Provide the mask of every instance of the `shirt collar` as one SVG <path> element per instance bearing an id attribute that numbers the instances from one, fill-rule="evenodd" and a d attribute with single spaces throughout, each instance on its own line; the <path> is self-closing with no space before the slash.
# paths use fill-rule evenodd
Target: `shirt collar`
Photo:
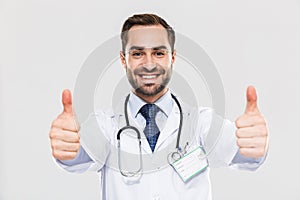
<path id="1" fill-rule="evenodd" d="M 173 107 L 173 103 L 171 93 L 169 89 L 165 94 L 158 99 L 154 104 L 158 106 L 163 113 L 168 117 L 171 112 Z M 141 107 L 148 103 L 146 102 L 131 91 L 130 93 L 129 102 L 129 108 L 134 117 L 136 117 L 138 114 Z"/>

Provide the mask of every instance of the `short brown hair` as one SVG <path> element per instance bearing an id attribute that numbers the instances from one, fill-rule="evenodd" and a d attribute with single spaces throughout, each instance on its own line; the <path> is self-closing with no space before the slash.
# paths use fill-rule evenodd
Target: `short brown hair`
<path id="1" fill-rule="evenodd" d="M 161 25 L 166 29 L 168 34 L 168 39 L 171 47 L 172 53 L 174 49 L 175 39 L 175 33 L 173 29 L 165 20 L 158 16 L 154 14 L 136 14 L 131 17 L 130 17 L 124 22 L 121 33 L 122 47 L 122 51 L 125 52 L 125 48 L 127 44 L 128 40 L 128 32 L 130 29 L 131 28 L 136 25 L 145 25 L 143 26 L 152 25 Z"/>

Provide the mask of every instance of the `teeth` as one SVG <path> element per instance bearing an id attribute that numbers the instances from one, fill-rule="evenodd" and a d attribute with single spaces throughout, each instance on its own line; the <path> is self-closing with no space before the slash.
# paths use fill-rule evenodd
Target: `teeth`
<path id="1" fill-rule="evenodd" d="M 148 79 L 155 78 L 157 76 L 155 75 L 143 75 L 142 78 Z"/>

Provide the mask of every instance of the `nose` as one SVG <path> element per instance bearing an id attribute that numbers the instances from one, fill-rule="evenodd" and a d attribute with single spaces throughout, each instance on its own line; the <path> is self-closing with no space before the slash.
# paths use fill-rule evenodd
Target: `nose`
<path id="1" fill-rule="evenodd" d="M 151 51 L 147 51 L 147 52 L 144 58 L 144 63 L 148 65 L 153 64 L 154 64 L 154 59 Z"/>
<path id="2" fill-rule="evenodd" d="M 145 56 L 144 55 L 143 65 L 146 69 L 150 71 L 154 69 L 156 66 L 155 59 L 154 59 L 152 54 L 151 52 L 147 52 Z"/>
<path id="3" fill-rule="evenodd" d="M 144 71 L 144 72 L 148 73 L 152 73 L 156 71 L 157 71 L 157 65 L 153 63 L 147 63 L 149 64 L 145 64 L 143 65 Z"/>

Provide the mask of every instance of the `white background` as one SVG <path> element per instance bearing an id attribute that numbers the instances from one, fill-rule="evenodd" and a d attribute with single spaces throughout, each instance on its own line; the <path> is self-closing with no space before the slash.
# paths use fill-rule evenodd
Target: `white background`
<path id="1" fill-rule="evenodd" d="M 77 75 L 83 62 L 93 50 L 110 37 L 119 33 L 124 20 L 134 13 L 154 12 L 163 17 L 179 32 L 189 37 L 202 46 L 215 63 L 224 83 L 226 98 L 226 117 L 234 121 L 244 111 L 246 85 L 251 84 L 255 85 L 258 91 L 260 109 L 267 119 L 271 136 L 268 160 L 257 172 L 236 171 L 227 169 L 213 169 L 211 174 L 214 200 L 239 200 L 266 199 L 279 200 L 283 199 L 300 200 L 299 182 L 300 176 L 299 142 L 300 138 L 299 127 L 300 96 L 299 89 L 300 81 L 298 77 L 300 73 L 300 0 L 294 0 L 251 0 L 203 1 L 199 0 L 189 1 L 166 0 L 162 1 L 129 0 L 121 1 L 112 0 L 103 2 L 98 1 L 23 0 L 0 1 L 0 125 L 0 200 L 7 200 L 100 199 L 100 188 L 98 177 L 91 173 L 75 175 L 62 171 L 52 161 L 48 135 L 51 122 L 61 111 L 61 91 L 65 88 L 73 89 Z"/>

